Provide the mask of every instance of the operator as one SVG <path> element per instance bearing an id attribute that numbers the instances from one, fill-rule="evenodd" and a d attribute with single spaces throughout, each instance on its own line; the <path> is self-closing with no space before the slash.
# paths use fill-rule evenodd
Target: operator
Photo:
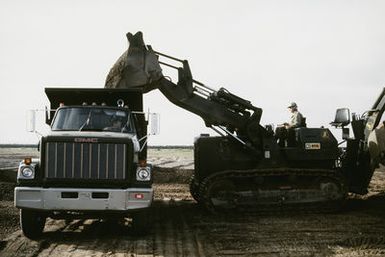
<path id="1" fill-rule="evenodd" d="M 286 129 L 293 128 L 297 128 L 303 126 L 303 115 L 298 111 L 298 107 L 296 103 L 294 102 L 292 102 L 288 107 L 288 108 L 292 115 L 291 116 L 289 123 L 284 123 L 284 125 Z"/>
<path id="2" fill-rule="evenodd" d="M 277 138 L 279 146 L 284 147 L 293 144 L 294 140 L 293 141 L 294 135 L 294 130 L 292 129 L 304 126 L 303 121 L 304 123 L 304 119 L 302 115 L 298 110 L 298 105 L 294 102 L 292 102 L 288 107 L 289 110 L 292 115 L 291 116 L 289 123 L 283 123 L 282 125 L 278 125 L 275 132 L 275 137 Z"/>
<path id="3" fill-rule="evenodd" d="M 109 127 L 104 128 L 103 130 L 107 131 L 120 132 L 122 128 L 122 121 L 119 119 L 115 117 L 113 117 L 111 126 Z"/>

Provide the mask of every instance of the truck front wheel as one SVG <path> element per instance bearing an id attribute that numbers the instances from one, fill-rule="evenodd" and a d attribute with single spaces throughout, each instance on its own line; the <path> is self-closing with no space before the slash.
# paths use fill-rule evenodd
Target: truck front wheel
<path id="1" fill-rule="evenodd" d="M 20 209 L 20 223 L 23 234 L 28 238 L 32 239 L 36 239 L 40 237 L 42 234 L 45 224 L 46 218 L 43 214 L 36 211 L 24 209 Z"/>

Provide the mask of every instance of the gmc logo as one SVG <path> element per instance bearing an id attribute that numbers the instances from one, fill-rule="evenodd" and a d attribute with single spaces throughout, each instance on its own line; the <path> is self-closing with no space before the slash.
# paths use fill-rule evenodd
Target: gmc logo
<path id="1" fill-rule="evenodd" d="M 76 138 L 75 137 L 74 142 L 81 143 L 97 143 L 98 141 L 98 139 L 96 138 Z"/>

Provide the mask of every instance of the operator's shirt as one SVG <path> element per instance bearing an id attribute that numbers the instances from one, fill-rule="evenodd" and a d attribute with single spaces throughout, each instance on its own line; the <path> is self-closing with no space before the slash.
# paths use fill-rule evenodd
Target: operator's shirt
<path id="1" fill-rule="evenodd" d="M 293 112 L 291 117 L 290 119 L 289 126 L 293 128 L 300 127 L 302 123 L 303 117 L 301 113 L 297 111 L 296 111 L 294 112 Z"/>

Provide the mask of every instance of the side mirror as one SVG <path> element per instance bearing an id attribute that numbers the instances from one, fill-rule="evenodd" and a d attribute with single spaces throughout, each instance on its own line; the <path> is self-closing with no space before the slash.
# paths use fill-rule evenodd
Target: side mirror
<path id="1" fill-rule="evenodd" d="M 45 122 L 47 125 L 51 125 L 52 119 L 54 112 L 48 109 L 46 105 L 45 107 Z"/>
<path id="2" fill-rule="evenodd" d="M 28 132 L 36 132 L 36 111 L 34 110 L 28 110 L 27 115 L 27 119 L 26 128 Z"/>
<path id="3" fill-rule="evenodd" d="M 350 110 L 347 108 L 339 108 L 341 109 L 337 109 L 334 122 L 329 123 L 333 126 L 338 127 L 343 127 L 350 124 Z"/>
<path id="4" fill-rule="evenodd" d="M 159 134 L 160 130 L 160 115 L 157 113 L 149 113 L 149 126 L 150 128 L 149 135 L 155 135 Z"/>

